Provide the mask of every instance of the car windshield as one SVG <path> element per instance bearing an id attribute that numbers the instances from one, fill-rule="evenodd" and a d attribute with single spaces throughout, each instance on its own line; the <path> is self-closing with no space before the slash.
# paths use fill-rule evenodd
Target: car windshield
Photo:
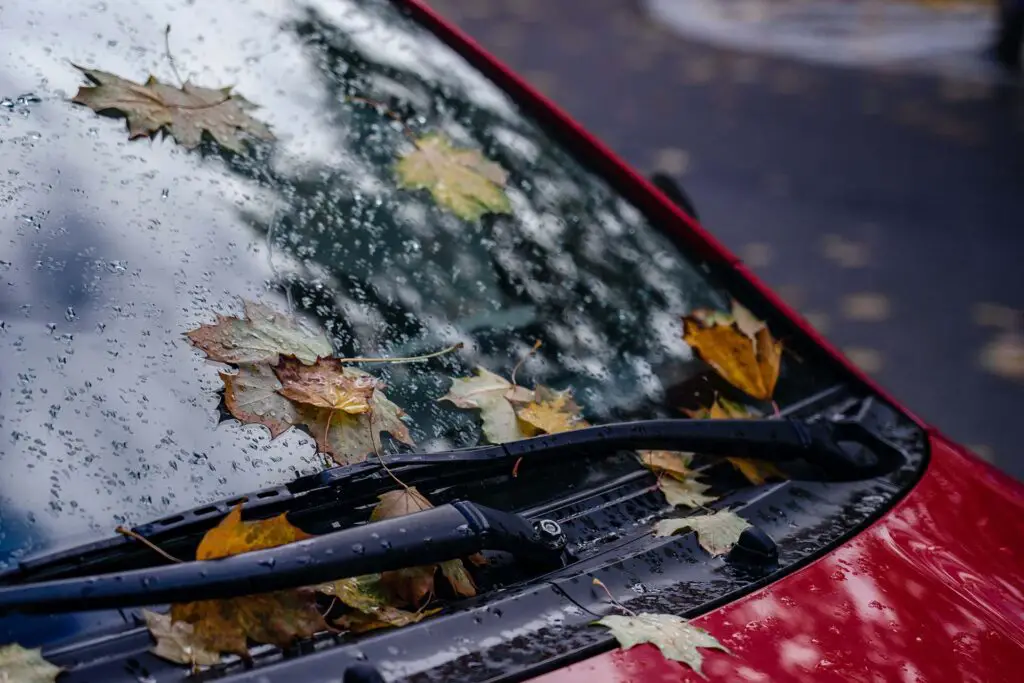
<path id="1" fill-rule="evenodd" d="M 210 501 L 281 483 L 324 467 L 310 434 L 296 427 L 271 440 L 267 429 L 232 420 L 223 410 L 221 370 L 190 344 L 185 333 L 222 315 L 241 315 L 243 299 L 295 314 L 326 332 L 338 356 L 410 356 L 464 342 L 463 350 L 423 364 L 363 366 L 387 383 L 387 396 L 406 411 L 411 440 L 424 451 L 474 444 L 481 440 L 479 415 L 439 401 L 454 376 L 467 376 L 478 364 L 506 377 L 539 339 L 543 344 L 518 370 L 521 381 L 571 390 L 590 422 L 679 415 L 671 391 L 700 369 L 681 337 L 681 316 L 698 307 L 728 308 L 730 293 L 710 284 L 706 271 L 522 112 L 515 102 L 450 49 L 385 0 L 167 2 L 8 0 L 0 17 L 4 57 L 0 77 L 0 282 L 0 520 L 0 561 L 111 534 L 115 525 L 139 523 Z M 130 138 L 123 115 L 103 116 L 70 100 L 86 81 L 75 64 L 143 83 L 149 74 L 177 88 L 178 79 L 209 88 L 229 87 L 257 106 L 246 113 L 271 128 L 273 140 L 247 142 L 236 153 L 208 138 L 195 150 L 168 136 Z M 396 181 L 395 160 L 414 149 L 409 137 L 441 136 L 456 147 L 475 150 L 507 172 L 507 207 L 465 219 L 426 190 L 401 188 Z M 784 370 L 782 381 L 795 387 L 808 362 Z"/>

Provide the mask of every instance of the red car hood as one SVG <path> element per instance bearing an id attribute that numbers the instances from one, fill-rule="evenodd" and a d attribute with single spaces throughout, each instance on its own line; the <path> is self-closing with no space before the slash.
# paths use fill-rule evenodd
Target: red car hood
<path id="1" fill-rule="evenodd" d="M 703 672 L 710 681 L 851 681 L 890 682 L 975 681 L 987 683 L 1024 680 L 1024 487 L 939 436 L 932 436 L 932 457 L 923 479 L 894 509 L 852 540 L 812 564 L 759 591 L 694 620 L 730 649 L 731 655 L 705 649 Z M 538 683 L 676 682 L 705 680 L 683 665 L 665 660 L 651 644 L 627 650 L 615 650 L 533 680 Z"/>

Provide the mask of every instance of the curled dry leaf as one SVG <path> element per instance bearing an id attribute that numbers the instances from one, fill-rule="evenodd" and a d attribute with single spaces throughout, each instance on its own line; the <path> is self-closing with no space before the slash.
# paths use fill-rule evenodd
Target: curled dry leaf
<path id="1" fill-rule="evenodd" d="M 659 488 L 665 496 L 667 501 L 672 505 L 692 508 L 704 506 L 716 500 L 716 496 L 708 496 L 705 492 L 711 487 L 693 478 L 681 480 L 672 477 L 662 476 L 658 482 Z"/>
<path id="2" fill-rule="evenodd" d="M 728 462 L 735 468 L 753 485 L 760 486 L 770 479 L 785 479 L 786 475 L 774 463 L 757 459 L 738 457 L 727 457 Z M 687 412 L 691 417 L 699 419 L 748 419 L 761 417 L 760 413 L 746 406 L 723 398 L 717 397 L 711 408 Z"/>
<path id="3" fill-rule="evenodd" d="M 305 365 L 295 356 L 282 356 L 274 371 L 283 387 L 278 391 L 281 395 L 295 403 L 357 415 L 371 412 L 370 402 L 375 388 L 375 379 L 363 373 L 346 372 L 347 368 L 337 358 L 318 358 L 313 365 Z"/>
<path id="4" fill-rule="evenodd" d="M 0 646 L 0 681 L 14 683 L 53 683 L 62 669 L 43 659 L 41 652 L 41 648 L 27 649 L 15 643 Z"/>
<path id="5" fill-rule="evenodd" d="M 463 219 L 474 220 L 486 213 L 511 213 L 511 205 L 504 190 L 507 174 L 499 165 L 486 159 L 476 150 L 455 148 L 443 135 L 431 134 L 415 140 L 415 149 L 404 155 L 399 161 L 396 168 L 399 186 L 404 188 L 429 190 L 438 205 L 446 207 Z"/>
<path id="6" fill-rule="evenodd" d="M 277 392 L 283 387 L 271 366 L 264 364 L 239 364 L 236 373 L 219 373 L 225 387 L 224 399 L 227 410 L 237 419 L 244 424 L 262 424 L 270 430 L 271 438 L 275 438 L 291 427 L 300 422 L 300 414 L 292 402 Z"/>
<path id="7" fill-rule="evenodd" d="M 219 652 L 206 649 L 206 643 L 200 642 L 195 633 L 194 626 L 184 621 L 172 621 L 171 615 L 158 613 L 143 609 L 142 612 L 146 625 L 156 642 L 156 646 L 150 650 L 155 655 L 172 662 L 192 666 L 211 666 L 218 663 L 221 658 Z"/>
<path id="8" fill-rule="evenodd" d="M 322 332 L 314 332 L 304 327 L 297 319 L 278 312 L 266 306 L 250 301 L 243 301 L 245 318 L 218 315 L 215 324 L 205 324 L 186 334 L 191 342 L 206 353 L 209 359 L 220 362 L 235 364 L 277 363 L 280 355 L 292 355 L 305 363 L 314 363 L 319 356 L 329 357 L 333 352 L 330 342 Z"/>
<path id="9" fill-rule="evenodd" d="M 612 615 L 606 616 L 594 623 L 611 629 L 612 634 L 625 650 L 640 644 L 649 643 L 657 647 L 665 658 L 683 663 L 702 676 L 702 667 L 703 657 L 699 648 L 717 649 L 727 653 L 730 651 L 706 631 L 691 625 L 683 618 L 668 614 L 640 613 L 632 616 Z"/>
<path id="10" fill-rule="evenodd" d="M 521 431 L 528 436 L 544 433 L 551 434 L 574 430 L 589 426 L 583 419 L 581 409 L 572 398 L 570 390 L 558 392 L 542 386 L 537 386 L 534 393 L 534 399 L 528 404 L 516 407 L 516 413 Z"/>
<path id="11" fill-rule="evenodd" d="M 514 408 L 515 404 L 528 403 L 534 399 L 534 393 L 517 385 L 512 384 L 504 378 L 481 367 L 476 367 L 474 377 L 460 378 L 453 378 L 450 391 L 438 401 L 448 401 L 460 408 L 480 410 L 484 435 L 489 442 L 496 444 L 519 440 L 527 436 L 521 431 Z"/>
<path id="12" fill-rule="evenodd" d="M 766 326 L 761 323 L 759 328 L 751 314 L 742 308 L 740 321 L 734 316 L 719 312 L 703 310 L 693 311 L 683 319 L 684 339 L 701 359 L 709 365 L 726 381 L 756 399 L 767 400 L 771 398 L 779 375 L 782 349 L 782 344 L 774 339 Z"/>
<path id="13" fill-rule="evenodd" d="M 751 525 L 747 521 L 730 511 L 722 510 L 713 514 L 660 520 L 655 527 L 655 535 L 661 537 L 670 536 L 682 530 L 688 529 L 692 530 L 697 534 L 700 545 L 709 553 L 714 556 L 726 554 L 738 540 L 742 532 Z"/>
<path id="14" fill-rule="evenodd" d="M 216 89 L 200 87 L 187 82 L 180 88 L 161 83 L 151 75 L 143 85 L 110 73 L 74 65 L 95 85 L 81 87 L 72 101 L 89 107 L 97 112 L 120 111 L 127 119 L 130 138 L 151 136 L 163 129 L 185 148 L 192 149 L 199 146 L 205 131 L 221 146 L 237 153 L 244 153 L 243 138 L 248 136 L 264 140 L 273 140 L 274 136 L 266 125 L 248 114 L 256 106 L 240 95 L 232 93 L 231 87 Z"/>

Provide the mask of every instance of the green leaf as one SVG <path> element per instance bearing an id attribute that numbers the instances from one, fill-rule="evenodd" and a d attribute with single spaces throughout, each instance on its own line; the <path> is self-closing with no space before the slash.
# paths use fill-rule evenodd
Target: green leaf
<path id="1" fill-rule="evenodd" d="M 411 189 L 426 189 L 430 191 L 438 205 L 448 208 L 458 216 L 466 220 L 474 220 L 486 213 L 511 213 L 511 205 L 503 188 L 508 175 L 499 165 L 484 158 L 478 150 L 454 148 L 444 136 L 432 133 L 414 141 L 416 148 L 399 159 L 396 169 L 399 187 Z"/>
<path id="2" fill-rule="evenodd" d="M 426 610 L 411 612 L 395 607 L 381 582 L 381 574 L 373 574 L 344 579 L 315 587 L 319 592 L 336 597 L 345 605 L 355 610 L 356 614 L 347 614 L 339 619 L 339 626 L 356 633 L 390 626 L 399 627 L 420 621 L 432 611 Z"/>
<path id="3" fill-rule="evenodd" d="M 277 364 L 280 355 L 294 355 L 305 363 L 312 364 L 321 356 L 329 356 L 334 352 L 331 343 L 322 332 L 314 332 L 302 326 L 296 318 L 278 312 L 264 305 L 249 301 L 243 301 L 246 318 L 218 316 L 215 324 L 205 324 L 186 334 L 191 342 L 206 353 L 211 360 L 232 364 L 259 363 Z"/>
<path id="4" fill-rule="evenodd" d="M 612 634 L 625 650 L 637 645 L 647 643 L 655 645 L 667 659 L 684 663 L 703 677 L 702 668 L 703 657 L 698 648 L 717 649 L 728 653 L 730 651 L 706 631 L 691 625 L 684 619 L 675 615 L 646 613 L 640 613 L 633 616 L 610 615 L 604 617 L 595 623 L 611 629 Z"/>
<path id="5" fill-rule="evenodd" d="M 0 645 L 0 681 L 14 683 L 53 683 L 62 669 L 43 659 L 41 655 L 41 648 L 27 649 L 17 644 Z"/>
<path id="6" fill-rule="evenodd" d="M 741 533 L 747 528 L 751 526 L 748 522 L 731 511 L 723 510 L 713 514 L 661 520 L 657 524 L 655 528 L 655 535 L 661 537 L 669 536 L 685 529 L 690 529 L 697 533 L 699 544 L 713 556 L 724 554 L 736 543 Z"/>
<path id="7" fill-rule="evenodd" d="M 481 367 L 476 367 L 474 377 L 454 378 L 449 393 L 437 400 L 450 402 L 460 408 L 480 410 L 484 435 L 489 442 L 496 444 L 519 440 L 527 437 L 520 428 L 513 403 L 528 403 L 534 399 L 534 393 L 522 387 L 512 385 L 508 380 Z"/>
<path id="8" fill-rule="evenodd" d="M 716 500 L 716 496 L 710 496 L 703 493 L 711 487 L 693 478 L 680 481 L 674 477 L 661 476 L 657 484 L 669 503 L 674 506 L 680 506 L 693 508 L 703 506 Z"/>

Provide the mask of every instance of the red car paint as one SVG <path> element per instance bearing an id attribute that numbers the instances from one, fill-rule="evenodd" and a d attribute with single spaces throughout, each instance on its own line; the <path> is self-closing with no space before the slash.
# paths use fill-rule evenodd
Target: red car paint
<path id="1" fill-rule="evenodd" d="M 731 655 L 705 649 L 704 673 L 710 681 L 779 682 L 783 681 L 870 682 L 967 682 L 992 683 L 1024 680 L 1024 549 L 1020 525 L 1024 515 L 1024 487 L 940 437 L 932 437 L 932 461 L 923 479 L 895 508 L 860 535 L 819 560 L 776 583 L 692 621 L 707 630 L 731 650 Z M 681 664 L 664 659 L 651 644 L 627 650 L 615 650 L 532 680 L 536 683 L 599 683 L 705 681 Z"/>
<path id="2" fill-rule="evenodd" d="M 1024 487 L 955 445 L 903 408 L 904 412 L 929 432 L 931 458 L 923 478 L 897 506 L 861 534 L 810 565 L 761 590 L 694 620 L 731 649 L 731 655 L 705 650 L 704 674 L 715 681 L 949 681 L 1024 681 Z M 858 369 L 756 277 L 718 241 L 562 111 L 420 0 L 395 0 L 494 81 L 664 229 L 675 234 L 700 256 L 736 270 L 810 341 L 822 348 L 861 382 L 894 405 L 899 403 Z M 533 680 L 545 683 L 593 683 L 704 680 L 682 665 L 665 659 L 652 645 L 642 645 L 627 651 L 617 649 Z"/>

